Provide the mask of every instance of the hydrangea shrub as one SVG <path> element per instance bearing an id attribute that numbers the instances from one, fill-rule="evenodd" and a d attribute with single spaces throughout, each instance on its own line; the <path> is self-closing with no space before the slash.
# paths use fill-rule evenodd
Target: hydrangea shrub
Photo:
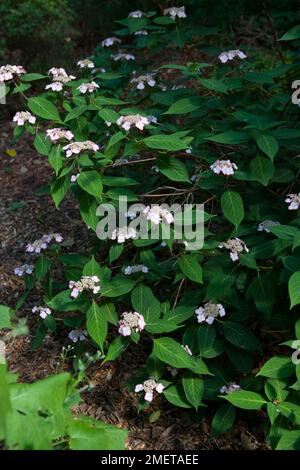
<path id="1" fill-rule="evenodd" d="M 212 434 L 216 436 L 230 429 L 241 409 L 259 412 L 268 442 L 276 449 L 300 449 L 299 365 L 294 351 L 300 339 L 299 303 L 300 291 L 299 147 L 300 131 L 297 127 L 298 106 L 291 103 L 291 82 L 297 78 L 297 53 L 285 44 L 286 64 L 271 55 L 263 59 L 256 49 L 232 45 L 227 51 L 221 50 L 214 36 L 200 37 L 204 44 L 214 43 L 216 54 L 198 62 L 186 59 L 186 52 L 198 43 L 184 7 L 167 9 L 163 13 L 134 11 L 118 23 L 119 28 L 108 38 L 101 40 L 92 57 L 79 60 L 76 72 L 53 67 L 47 75 L 15 72 L 7 78 L 7 67 L 0 70 L 0 80 L 5 83 L 6 91 L 20 92 L 27 97 L 16 117 L 15 138 L 20 138 L 25 130 L 33 135 L 36 152 L 48 158 L 52 169 L 51 194 L 57 209 L 69 191 L 78 201 L 80 215 L 89 232 L 90 252 L 72 253 L 64 241 L 68 234 L 41 235 L 41 240 L 28 240 L 28 264 L 36 264 L 32 274 L 22 265 L 16 275 L 26 274 L 26 292 L 17 304 L 20 309 L 35 282 L 43 285 L 44 297 L 33 313 L 41 317 L 34 346 L 38 346 L 48 330 L 56 334 L 58 316 L 71 331 L 69 336 L 79 357 L 88 345 L 100 349 L 105 362 L 115 360 L 133 343 L 152 340 L 153 348 L 144 367 L 135 373 L 129 386 L 139 395 L 141 409 L 149 407 L 159 394 L 176 407 L 198 411 L 204 405 L 212 417 Z M 137 238 L 134 230 L 118 227 L 107 242 L 99 240 L 95 232 L 100 218 L 96 210 L 101 202 L 118 207 L 120 196 L 145 204 L 145 216 L 149 224 L 158 227 L 156 239 L 144 240 Z M 176 239 L 172 230 L 175 217 L 161 205 L 175 203 L 204 203 L 204 247 L 191 251 L 186 241 Z M 171 227 L 171 236 L 164 240 L 159 229 L 163 221 Z M 55 275 L 58 265 L 66 277 L 63 285 L 56 282 Z M 41 91 L 32 96 L 29 88 L 33 86 Z M 137 215 L 132 211 L 125 215 L 132 221 Z M 290 40 L 297 39 L 297 33 L 282 38 Z"/>

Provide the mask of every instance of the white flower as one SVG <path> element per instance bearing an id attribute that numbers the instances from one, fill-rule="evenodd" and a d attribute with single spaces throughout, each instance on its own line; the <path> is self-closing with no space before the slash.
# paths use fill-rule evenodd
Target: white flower
<path id="1" fill-rule="evenodd" d="M 118 243 L 123 243 L 128 239 L 132 239 L 136 238 L 137 235 L 136 230 L 130 227 L 129 228 L 125 227 L 120 228 L 114 229 L 111 235 L 111 239 L 113 240 L 117 240 Z"/>
<path id="2" fill-rule="evenodd" d="M 26 123 L 24 122 L 28 122 L 31 124 L 35 124 L 36 120 L 36 117 L 31 114 L 30 112 L 26 111 L 22 111 L 16 113 L 13 119 L 13 122 L 16 122 L 18 126 L 22 126 Z"/>
<path id="3" fill-rule="evenodd" d="M 19 76 L 26 73 L 26 71 L 22 66 L 12 65 L 8 64 L 4 66 L 0 66 L 0 83 L 11 80 L 16 76 L 18 77 Z"/>
<path id="4" fill-rule="evenodd" d="M 101 43 L 102 47 L 109 47 L 115 45 L 113 44 L 117 44 L 121 43 L 121 40 L 119 38 L 115 37 L 111 37 L 104 39 Z"/>
<path id="5" fill-rule="evenodd" d="M 149 125 L 149 119 L 138 114 L 134 115 L 120 116 L 116 123 L 118 125 L 127 131 L 128 131 L 132 128 L 130 127 L 135 127 L 139 129 L 139 130 L 143 130 L 145 125 Z"/>
<path id="6" fill-rule="evenodd" d="M 271 227 L 280 225 L 280 223 L 278 221 L 268 220 L 266 220 L 262 222 L 258 225 L 257 231 L 266 231 L 268 234 L 270 231 L 269 227 Z"/>
<path id="7" fill-rule="evenodd" d="M 151 87 L 154 87 L 156 83 L 154 76 L 156 74 L 149 74 L 151 73 L 143 75 L 142 75 L 135 77 L 131 79 L 130 83 L 135 83 L 137 84 L 136 87 L 138 90 L 142 90 L 145 88 L 145 84 L 146 84 Z"/>
<path id="8" fill-rule="evenodd" d="M 135 10 L 137 11 L 133 11 L 129 13 L 128 17 L 136 18 L 140 18 L 144 16 L 146 14 L 144 13 L 140 10 Z"/>
<path id="9" fill-rule="evenodd" d="M 130 60 L 135 60 L 135 56 L 131 54 L 119 52 L 118 54 L 112 55 L 112 57 L 114 61 L 125 60 L 129 61 Z"/>
<path id="10" fill-rule="evenodd" d="M 146 30 L 141 30 L 134 32 L 134 35 L 139 36 L 146 36 L 148 35 L 148 31 Z"/>
<path id="11" fill-rule="evenodd" d="M 237 261 L 239 258 L 239 254 L 244 251 L 248 253 L 250 251 L 249 250 L 246 245 L 245 242 L 238 238 L 232 238 L 234 239 L 230 239 L 226 242 L 222 242 L 219 246 L 219 248 L 225 248 L 229 250 L 230 250 L 230 257 L 233 261 Z"/>
<path id="12" fill-rule="evenodd" d="M 95 295 L 99 292 L 101 288 L 99 282 L 100 284 L 100 279 L 96 276 L 82 276 L 80 280 L 78 281 L 69 281 L 69 289 L 71 289 L 71 297 L 76 298 L 77 298 L 79 294 L 85 290 L 91 290 Z"/>
<path id="13" fill-rule="evenodd" d="M 80 173 L 75 174 L 77 175 L 71 175 L 70 180 L 71 182 L 75 183 L 77 180 L 80 174 Z"/>
<path id="14" fill-rule="evenodd" d="M 46 317 L 52 314 L 50 313 L 52 313 L 50 308 L 46 307 L 39 306 L 35 306 L 32 310 L 32 313 L 38 313 L 41 318 L 43 319 L 48 318 Z"/>
<path id="15" fill-rule="evenodd" d="M 47 85 L 46 85 L 45 89 L 48 90 L 46 89 L 51 89 L 53 91 L 59 92 L 63 90 L 63 83 L 61 82 L 53 82 L 51 83 Z"/>
<path id="16" fill-rule="evenodd" d="M 53 67 L 47 72 L 52 75 L 53 81 L 53 82 L 57 82 L 66 83 L 70 82 L 70 81 L 75 79 L 77 77 L 70 75 L 68 75 L 64 68 L 57 68 Z"/>
<path id="17" fill-rule="evenodd" d="M 86 330 L 76 329 L 73 330 L 72 329 L 68 335 L 69 339 L 74 343 L 76 343 L 79 341 L 84 341 L 87 337 L 88 334 Z"/>
<path id="18" fill-rule="evenodd" d="M 54 241 L 58 243 L 62 243 L 63 239 L 62 235 L 59 233 L 49 233 L 51 234 L 47 234 L 43 235 L 41 239 L 36 240 L 32 243 L 27 244 L 26 248 L 26 252 L 33 253 L 41 253 L 41 251 L 47 249 L 49 244 Z"/>
<path id="19" fill-rule="evenodd" d="M 210 168 L 214 173 L 219 174 L 221 173 L 225 175 L 233 175 L 236 169 L 237 170 L 238 169 L 237 165 L 229 160 L 216 160 L 210 167 Z"/>
<path id="20" fill-rule="evenodd" d="M 191 350 L 188 345 L 182 345 L 182 347 L 191 357 L 193 354 Z"/>
<path id="21" fill-rule="evenodd" d="M 52 129 L 47 129 L 46 132 L 47 137 L 50 138 L 51 141 L 56 142 L 59 140 L 64 139 L 68 140 L 69 142 L 74 137 L 73 133 L 71 131 L 60 128 L 54 128 Z"/>
<path id="22" fill-rule="evenodd" d="M 89 83 L 84 83 L 80 85 L 77 89 L 83 94 L 87 93 L 85 92 L 91 93 L 95 91 L 96 89 L 100 88 L 98 84 L 95 82 L 93 81 Z"/>
<path id="23" fill-rule="evenodd" d="M 119 322 L 119 327 L 118 332 L 123 336 L 130 336 L 132 332 L 133 331 L 138 332 L 137 333 L 142 331 L 145 327 L 145 321 L 143 315 L 142 315 L 135 311 L 133 312 L 127 312 L 127 311 L 122 314 L 121 320 Z"/>
<path id="24" fill-rule="evenodd" d="M 186 7 L 182 6 L 178 8 L 174 7 L 168 8 L 163 11 L 163 13 L 165 16 L 169 16 L 173 19 L 175 19 L 177 15 L 178 18 L 186 18 L 187 16 L 185 12 L 185 8 Z"/>
<path id="25" fill-rule="evenodd" d="M 241 388 L 238 384 L 232 383 L 231 383 L 227 386 L 225 385 L 221 387 L 219 391 L 223 394 L 224 393 L 228 394 L 241 389 Z"/>
<path id="26" fill-rule="evenodd" d="M 153 399 L 154 392 L 155 390 L 158 394 L 162 393 L 165 387 L 163 384 L 159 383 L 154 379 L 150 378 L 142 383 L 143 384 L 137 384 L 135 387 L 135 392 L 137 393 L 143 391 L 145 392 L 144 399 L 150 403 Z"/>
<path id="27" fill-rule="evenodd" d="M 300 193 L 296 194 L 288 194 L 286 197 L 285 202 L 289 204 L 288 209 L 291 210 L 297 210 L 300 206 Z"/>
<path id="28" fill-rule="evenodd" d="M 223 52 L 222 52 L 218 57 L 221 62 L 224 63 L 228 63 L 226 62 L 231 61 L 236 57 L 237 57 L 241 59 L 246 59 L 247 57 L 247 56 L 243 51 L 239 50 L 231 50 Z"/>
<path id="29" fill-rule="evenodd" d="M 168 210 L 158 205 L 153 205 L 151 206 L 146 206 L 143 210 L 143 214 L 147 215 L 147 220 L 149 220 L 155 225 L 157 225 L 162 222 L 168 225 L 169 225 L 174 222 L 174 218 L 171 212 Z"/>
<path id="30" fill-rule="evenodd" d="M 24 264 L 24 265 L 16 267 L 14 270 L 14 274 L 17 276 L 21 277 L 25 274 L 29 274 L 29 275 L 33 273 L 34 269 L 34 265 L 26 264 Z"/>
<path id="31" fill-rule="evenodd" d="M 216 304 L 212 302 L 208 302 L 204 304 L 204 307 L 200 307 L 197 309 L 195 311 L 197 317 L 198 323 L 207 322 L 210 326 L 218 316 L 221 317 L 225 316 L 226 313 L 224 307 L 220 304 Z"/>
<path id="32" fill-rule="evenodd" d="M 95 66 L 93 62 L 89 59 L 85 59 L 83 60 L 79 60 L 77 63 L 77 65 L 81 68 L 94 68 Z"/>
<path id="33" fill-rule="evenodd" d="M 99 146 L 95 143 L 89 140 L 81 142 L 74 142 L 69 144 L 62 148 L 66 151 L 66 157 L 68 158 L 72 156 L 72 154 L 78 154 L 82 152 L 82 151 L 89 150 L 95 152 L 99 151 Z"/>
<path id="34" fill-rule="evenodd" d="M 147 116 L 147 118 L 149 122 L 150 123 L 157 124 L 158 120 L 157 122 L 157 117 L 153 115 L 149 115 L 151 116 Z"/>
<path id="35" fill-rule="evenodd" d="M 146 266 L 142 264 L 138 265 L 134 265 L 130 266 L 130 265 L 125 268 L 124 269 L 124 273 L 125 275 L 129 275 L 134 274 L 138 272 L 147 273 L 149 272 L 149 268 Z"/>

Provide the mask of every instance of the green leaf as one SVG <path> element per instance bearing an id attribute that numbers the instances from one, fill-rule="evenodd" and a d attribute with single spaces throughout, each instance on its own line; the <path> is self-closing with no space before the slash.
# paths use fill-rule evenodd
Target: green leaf
<path id="1" fill-rule="evenodd" d="M 289 295 L 291 303 L 290 309 L 291 308 L 292 308 L 300 303 L 300 271 L 296 271 L 298 272 L 293 273 L 291 277 L 289 278 L 288 287 Z"/>
<path id="2" fill-rule="evenodd" d="M 229 401 L 233 405 L 239 408 L 249 410 L 253 410 L 260 409 L 263 405 L 267 403 L 265 399 L 262 396 L 255 392 L 243 390 L 238 390 L 221 397 Z"/>
<path id="3" fill-rule="evenodd" d="M 124 246 L 123 244 L 118 244 L 110 247 L 109 252 L 109 263 L 111 264 L 121 256 L 122 252 L 123 252 Z"/>
<path id="4" fill-rule="evenodd" d="M 82 189 L 91 195 L 97 197 L 95 198 L 100 198 L 103 189 L 102 180 L 100 174 L 96 171 L 92 170 L 90 171 L 82 171 L 77 179 L 77 182 Z"/>
<path id="5" fill-rule="evenodd" d="M 178 386 L 172 386 L 167 388 L 167 389 L 163 391 L 163 394 L 167 400 L 168 401 L 172 404 L 179 407 L 184 408 L 191 408 L 191 406 L 187 401 L 185 397 L 185 395 L 181 388 Z"/>
<path id="6" fill-rule="evenodd" d="M 49 151 L 51 147 L 51 143 L 48 138 L 44 135 L 40 133 L 37 133 L 34 142 L 34 146 L 38 153 L 42 155 L 48 156 L 49 155 Z"/>
<path id="7" fill-rule="evenodd" d="M 277 141 L 272 135 L 266 134 L 261 134 L 256 138 L 256 142 L 259 148 L 273 161 L 273 160 L 279 149 L 279 146 Z"/>
<path id="8" fill-rule="evenodd" d="M 121 132 L 118 132 L 111 137 L 105 149 L 105 152 L 109 150 L 112 147 L 118 143 L 126 137 L 126 134 L 120 131 Z"/>
<path id="9" fill-rule="evenodd" d="M 295 370 L 295 366 L 292 362 L 291 358 L 286 356 L 276 356 L 269 359 L 263 366 L 260 370 L 257 375 L 259 376 L 263 376 L 271 378 L 283 378 L 288 377 L 294 374 Z"/>
<path id="10" fill-rule="evenodd" d="M 181 182 L 186 182 L 190 183 L 188 172 L 185 165 L 179 160 L 174 157 L 165 156 L 157 160 L 157 165 L 161 173 L 171 180 Z"/>
<path id="11" fill-rule="evenodd" d="M 204 362 L 189 355 L 184 349 L 181 345 L 171 338 L 167 337 L 163 337 L 153 341 L 154 343 L 153 353 L 157 358 L 171 366 L 177 368 L 184 368 L 188 369 L 197 374 L 208 374 L 209 372 Z"/>
<path id="12" fill-rule="evenodd" d="M 103 346 L 105 339 L 107 335 L 107 323 L 106 316 L 101 307 L 100 308 L 94 300 L 87 313 L 87 330 L 92 339 L 94 340 L 101 350 L 103 350 Z"/>
<path id="13" fill-rule="evenodd" d="M 42 254 L 38 260 L 35 265 L 35 272 L 36 278 L 40 281 L 44 278 L 51 264 L 51 261 L 44 256 Z"/>
<path id="14" fill-rule="evenodd" d="M 205 140 L 213 141 L 214 142 L 224 144 L 238 144 L 243 143 L 249 140 L 249 138 L 247 134 L 241 132 L 233 131 L 226 131 L 228 132 L 221 133 L 210 137 L 206 137 Z"/>
<path id="15" fill-rule="evenodd" d="M 205 357 L 210 352 L 214 345 L 216 338 L 216 332 L 213 326 L 212 325 L 204 324 L 206 325 L 202 325 L 198 328 L 197 335 L 198 343 L 200 351 L 201 356 Z"/>
<path id="16" fill-rule="evenodd" d="M 288 41 L 298 39 L 300 38 L 300 25 L 296 25 L 285 33 L 279 40 L 280 41 Z"/>
<path id="17" fill-rule="evenodd" d="M 178 260 L 178 264 L 181 270 L 186 277 L 191 280 L 198 283 L 202 283 L 202 269 L 195 257 L 192 255 L 181 255 Z"/>
<path id="18" fill-rule="evenodd" d="M 106 303 L 101 305 L 101 310 L 103 313 L 103 314 L 108 322 L 114 325 L 117 325 L 118 323 L 118 315 L 116 311 L 115 307 L 113 303 Z"/>
<path id="19" fill-rule="evenodd" d="M 147 329 L 147 324 L 156 321 L 160 316 L 160 303 L 158 299 L 153 295 L 152 290 L 148 287 L 141 284 L 135 288 L 132 292 L 131 296 L 131 300 L 133 308 L 139 313 L 143 315 L 146 323 L 146 327 Z"/>
<path id="20" fill-rule="evenodd" d="M 146 138 L 142 141 L 146 146 L 150 148 L 157 149 L 172 151 L 177 151 L 188 148 L 189 145 L 179 138 L 175 136 L 170 135 L 158 134 L 159 135 L 154 135 Z"/>
<path id="21" fill-rule="evenodd" d="M 222 80 L 214 79 L 199 79 L 200 83 L 206 88 L 212 90 L 222 93 L 226 93 L 227 92 L 229 88 L 228 87 Z"/>
<path id="22" fill-rule="evenodd" d="M 198 99 L 191 97 L 187 97 L 189 98 L 184 98 L 179 100 L 175 102 L 169 107 L 167 111 L 162 114 L 184 114 L 189 113 L 197 109 L 199 109 L 200 105 Z"/>
<path id="23" fill-rule="evenodd" d="M 51 185 L 51 194 L 55 204 L 56 208 L 59 208 L 59 206 L 61 202 L 64 198 L 70 186 L 70 179 L 69 175 L 65 175 L 67 176 L 60 178 L 53 181 Z"/>
<path id="24" fill-rule="evenodd" d="M 300 434 L 299 429 L 297 430 L 289 430 L 283 431 L 283 432 L 279 441 L 276 447 L 276 450 L 300 450 Z"/>
<path id="25" fill-rule="evenodd" d="M 251 350 L 249 351 L 258 350 L 262 350 L 259 342 L 252 332 L 246 328 L 246 327 L 239 323 L 227 320 L 223 322 L 223 331 L 225 336 L 228 341 L 236 346 L 246 350 Z"/>
<path id="26" fill-rule="evenodd" d="M 104 120 L 104 121 L 114 123 L 119 119 L 120 115 L 116 112 L 114 110 L 108 109 L 104 109 L 104 108 L 98 111 L 99 116 Z"/>
<path id="27" fill-rule="evenodd" d="M 57 109 L 54 104 L 50 101 L 42 97 L 33 97 L 28 99 L 28 106 L 31 111 L 36 115 L 44 119 L 51 120 L 49 121 L 61 122 L 61 119 Z"/>
<path id="28" fill-rule="evenodd" d="M 221 205 L 224 215 L 235 227 L 237 229 L 244 217 L 244 210 L 243 201 L 241 197 L 238 192 L 232 191 L 225 191 L 221 197 Z"/>
<path id="29" fill-rule="evenodd" d="M 126 278 L 126 276 L 121 276 L 113 279 L 108 282 L 103 282 L 101 290 L 102 295 L 106 297 L 118 297 L 127 293 L 131 291 L 135 285 L 135 281 Z"/>
<path id="30" fill-rule="evenodd" d="M 217 438 L 219 435 L 228 431 L 232 426 L 234 422 L 236 416 L 236 412 L 234 407 L 229 404 L 225 404 L 220 407 L 216 412 L 212 420 L 212 435 Z"/>
<path id="31" fill-rule="evenodd" d="M 34 81 L 43 79 L 48 77 L 39 73 L 27 73 L 21 76 L 21 81 L 26 82 Z"/>
<path id="32" fill-rule="evenodd" d="M 103 364 L 109 361 L 113 361 L 119 357 L 127 348 L 128 347 L 130 342 L 130 337 L 118 336 L 117 338 L 113 340 L 109 347 L 107 354 L 102 364 Z"/>
<path id="33" fill-rule="evenodd" d="M 98 276 L 99 279 L 101 279 L 102 275 L 102 271 L 99 264 L 98 263 L 95 259 L 93 255 L 90 260 L 84 265 L 83 271 L 83 275 L 86 276 Z"/>
<path id="34" fill-rule="evenodd" d="M 97 450 L 104 450 L 108 451 L 117 450 L 125 450 L 125 441 L 127 434 L 127 430 L 120 429 L 116 426 L 84 416 L 85 417 L 77 417 L 69 424 L 70 444 L 70 449 L 75 450 L 86 450 L 90 451 Z"/>
<path id="35" fill-rule="evenodd" d="M 182 381 L 183 388 L 187 399 L 197 410 L 201 404 L 204 392 L 204 384 L 202 379 L 189 371 L 184 374 Z"/>
<path id="36" fill-rule="evenodd" d="M 68 113 L 65 118 L 64 122 L 66 123 L 77 118 L 85 112 L 88 108 L 85 104 L 84 104 L 77 107 L 76 107 L 70 111 Z"/>
<path id="37" fill-rule="evenodd" d="M 271 180 L 275 173 L 275 168 L 272 162 L 268 159 L 261 156 L 256 156 L 250 163 L 250 171 L 254 179 L 262 184 L 262 185 L 267 186 L 270 180 Z"/>
<path id="38" fill-rule="evenodd" d="M 82 218 L 87 225 L 95 231 L 98 223 L 99 222 L 99 218 L 97 215 L 97 210 L 99 205 L 94 197 L 85 192 L 81 194 L 79 198 L 80 212 Z"/>
<path id="39" fill-rule="evenodd" d="M 63 165 L 63 159 L 60 145 L 57 146 L 53 146 L 50 152 L 49 158 L 48 159 L 50 164 L 55 171 L 56 177 Z"/>
<path id="40" fill-rule="evenodd" d="M 11 309 L 8 307 L 4 305 L 0 305 L 0 329 L 5 328 L 10 328 L 11 326 Z"/>

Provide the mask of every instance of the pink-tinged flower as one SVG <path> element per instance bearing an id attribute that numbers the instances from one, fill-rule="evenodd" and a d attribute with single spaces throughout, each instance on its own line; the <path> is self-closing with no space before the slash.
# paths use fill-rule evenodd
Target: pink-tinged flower
<path id="1" fill-rule="evenodd" d="M 0 83 L 2 83 L 6 81 L 9 81 L 26 73 L 26 71 L 22 66 L 12 65 L 8 64 L 4 66 L 0 66 Z"/>
<path id="2" fill-rule="evenodd" d="M 76 77 L 72 75 L 68 75 L 64 68 L 56 68 L 54 67 L 50 69 L 48 73 L 51 75 L 52 75 L 53 81 L 54 82 L 68 83 L 69 82 L 72 80 L 76 79 Z"/>
<path id="3" fill-rule="evenodd" d="M 93 81 L 89 83 L 82 83 L 77 89 L 83 94 L 88 93 L 86 92 L 90 93 L 94 92 L 96 89 L 100 88 L 98 84 L 95 82 Z"/>
<path id="4" fill-rule="evenodd" d="M 127 240 L 136 238 L 137 235 L 136 230 L 130 227 L 129 228 L 125 227 L 120 228 L 114 229 L 112 233 L 110 238 L 113 240 L 117 240 L 118 243 L 123 243 Z"/>
<path id="5" fill-rule="evenodd" d="M 32 243 L 27 244 L 26 248 L 26 252 L 33 253 L 41 253 L 42 250 L 46 250 L 47 249 L 49 244 L 54 241 L 57 243 L 61 243 L 63 240 L 62 234 L 58 233 L 49 233 L 51 234 L 47 234 L 43 235 L 41 239 L 36 240 Z"/>
<path id="6" fill-rule="evenodd" d="M 137 11 L 133 11 L 129 13 L 128 17 L 135 18 L 140 18 L 144 16 L 145 16 L 145 12 L 144 14 L 141 10 L 135 10 Z"/>
<path id="7" fill-rule="evenodd" d="M 47 317 L 47 316 L 51 315 L 52 312 L 50 308 L 46 307 L 39 306 L 35 306 L 32 310 L 32 313 L 38 313 L 39 315 L 42 319 L 46 319 Z"/>
<path id="8" fill-rule="evenodd" d="M 54 142 L 56 142 L 63 139 L 70 141 L 72 140 L 74 136 L 72 132 L 70 130 L 66 130 L 61 128 L 54 128 L 52 129 L 48 129 L 46 130 L 46 134 L 49 139 Z"/>
<path id="9" fill-rule="evenodd" d="M 111 37 L 104 39 L 101 43 L 102 47 L 110 47 L 116 44 L 120 44 L 121 42 L 121 40 L 119 38 L 115 37 Z"/>
<path id="10" fill-rule="evenodd" d="M 62 148 L 66 151 L 66 157 L 68 158 L 72 156 L 74 154 L 79 154 L 84 151 L 91 151 L 96 152 L 99 150 L 99 146 L 93 142 L 89 140 L 81 142 L 74 142 L 69 144 Z"/>
<path id="11" fill-rule="evenodd" d="M 224 307 L 220 304 L 216 304 L 212 302 L 209 302 L 204 304 L 204 306 L 197 309 L 195 311 L 197 318 L 198 323 L 206 322 L 210 325 L 212 324 L 217 317 L 221 317 L 225 316 L 226 313 Z"/>
<path id="12" fill-rule="evenodd" d="M 233 383 L 231 383 L 228 385 L 229 386 L 225 385 L 220 388 L 220 393 L 224 394 L 224 393 L 228 394 L 239 390 L 242 388 L 237 384 Z"/>
<path id="13" fill-rule="evenodd" d="M 71 297 L 76 298 L 85 290 L 90 290 L 95 294 L 99 293 L 99 292 L 101 288 L 100 284 L 100 280 L 97 276 L 93 275 L 95 276 L 82 276 L 80 280 L 78 281 L 69 281 L 69 289 L 71 289 Z"/>
<path id="14" fill-rule="evenodd" d="M 291 210 L 297 210 L 300 206 L 300 193 L 296 194 L 288 194 L 286 197 L 285 202 L 289 204 L 288 209 Z"/>
<path id="15" fill-rule="evenodd" d="M 119 322 L 119 330 L 118 328 L 119 333 L 123 336 L 130 336 L 133 331 L 138 333 L 142 331 L 145 327 L 145 321 L 143 315 L 142 315 L 137 312 L 133 312 L 129 311 L 131 312 L 125 312 L 123 313 L 120 321 Z"/>
<path id="16" fill-rule="evenodd" d="M 95 68 L 94 62 L 89 59 L 85 59 L 83 60 L 79 60 L 77 63 L 77 65 L 81 68 L 87 68 L 92 69 L 90 68 Z"/>
<path id="17" fill-rule="evenodd" d="M 121 116 L 120 117 L 116 122 L 116 124 L 123 128 L 124 130 L 128 131 L 132 128 L 130 127 L 135 127 L 142 131 L 143 130 L 145 125 L 149 125 L 150 124 L 149 119 L 138 114 L 137 115 L 133 115 Z"/>
<path id="18" fill-rule="evenodd" d="M 120 52 L 116 54 L 111 56 L 112 57 L 114 61 L 124 60 L 128 61 L 133 60 L 135 60 L 135 56 L 131 54 Z"/>
<path id="19" fill-rule="evenodd" d="M 230 257 L 233 261 L 237 261 L 239 258 L 239 254 L 243 252 L 244 251 L 248 254 L 249 250 L 246 245 L 245 242 L 240 239 L 236 237 L 237 238 L 230 239 L 226 242 L 222 242 L 219 246 L 219 248 L 224 248 L 228 250 L 230 250 Z"/>
<path id="20" fill-rule="evenodd" d="M 25 274 L 31 275 L 33 273 L 34 269 L 34 265 L 26 264 L 24 264 L 24 265 L 16 267 L 14 270 L 14 274 L 17 276 L 21 277 Z"/>
<path id="21" fill-rule="evenodd" d="M 221 63 L 227 63 L 228 61 L 232 61 L 233 59 L 237 57 L 240 59 L 246 59 L 247 57 L 247 56 L 243 51 L 239 50 L 231 50 L 223 52 L 218 56 L 218 57 Z"/>
<path id="22" fill-rule="evenodd" d="M 210 168 L 214 173 L 219 174 L 221 173 L 225 175 L 233 175 L 236 169 L 237 170 L 238 169 L 237 165 L 229 160 L 217 160 L 217 161 L 213 163 L 210 167 Z"/>
<path id="23" fill-rule="evenodd" d="M 181 18 L 186 18 L 187 16 L 185 12 L 185 7 L 183 6 L 179 7 L 171 7 L 164 10 L 163 13 L 165 16 L 169 16 L 173 19 L 175 20 L 176 17 Z"/>
<path id="24" fill-rule="evenodd" d="M 149 74 L 142 75 L 135 77 L 131 79 L 130 83 L 135 84 L 136 84 L 136 88 L 139 90 L 141 90 L 145 89 L 146 84 L 147 85 L 151 87 L 154 87 L 156 83 L 155 79 L 154 78 L 155 74 Z"/>
<path id="25" fill-rule="evenodd" d="M 162 223 L 169 225 L 174 222 L 174 218 L 172 213 L 168 210 L 158 205 L 153 205 L 151 206 L 146 206 L 144 210 L 143 209 L 143 214 L 145 214 L 147 218 L 147 220 L 149 220 L 155 225 Z"/>
<path id="26" fill-rule="evenodd" d="M 29 122 L 31 124 L 35 124 L 36 120 L 36 117 L 31 114 L 30 112 L 26 111 L 22 111 L 16 113 L 13 119 L 13 122 L 16 122 L 18 126 L 22 126 L 25 125 L 26 122 Z"/>
<path id="27" fill-rule="evenodd" d="M 75 183 L 80 175 L 80 173 L 75 174 L 77 175 L 71 175 L 70 180 L 72 183 Z"/>
<path id="28" fill-rule="evenodd" d="M 61 82 L 53 82 L 49 84 L 45 87 L 46 90 L 51 89 L 52 91 L 59 92 L 63 90 L 63 83 Z"/>
<path id="29" fill-rule="evenodd" d="M 135 387 L 135 392 L 138 393 L 142 391 L 144 391 L 145 395 L 144 394 L 144 399 L 149 402 L 152 402 L 154 395 L 155 390 L 157 393 L 161 394 L 165 388 L 164 384 L 159 383 L 154 379 L 150 378 L 142 383 L 143 384 L 137 384 Z"/>
<path id="30" fill-rule="evenodd" d="M 86 339 L 87 339 L 88 334 L 86 330 L 76 329 L 73 330 L 72 329 L 68 335 L 69 339 L 74 343 L 80 342 L 85 340 Z"/>
<path id="31" fill-rule="evenodd" d="M 257 231 L 264 231 L 268 233 L 270 233 L 270 227 L 272 227 L 280 225 L 281 224 L 277 221 L 270 220 L 266 220 L 262 222 L 258 225 Z"/>

